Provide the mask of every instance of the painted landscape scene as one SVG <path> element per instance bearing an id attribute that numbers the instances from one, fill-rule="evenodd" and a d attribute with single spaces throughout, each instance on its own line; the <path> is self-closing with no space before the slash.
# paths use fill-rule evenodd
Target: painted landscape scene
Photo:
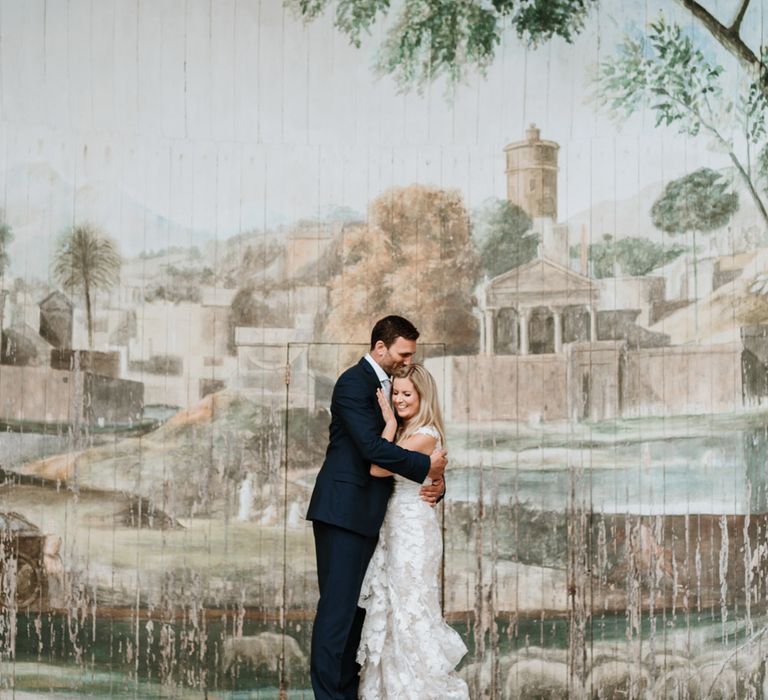
<path id="1" fill-rule="evenodd" d="M 0 698 L 310 698 L 309 647 L 318 594 L 314 544 L 305 509 L 326 450 L 333 382 L 367 351 L 371 325 L 390 312 L 408 317 L 421 331 L 418 356 L 438 381 L 447 431 L 447 496 L 438 509 L 445 541 L 440 594 L 445 615 L 470 648 L 459 668 L 474 698 L 768 698 L 768 54 L 766 1 L 515 0 L 485 3 L 239 0 L 189 2 L 0 1 Z"/>

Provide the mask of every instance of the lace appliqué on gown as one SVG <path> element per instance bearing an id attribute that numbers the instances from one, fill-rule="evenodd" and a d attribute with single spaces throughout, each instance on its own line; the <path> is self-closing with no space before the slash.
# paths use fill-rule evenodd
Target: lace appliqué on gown
<path id="1" fill-rule="evenodd" d="M 419 498 L 419 484 L 395 475 L 394 490 L 390 499 L 377 546 L 365 576 L 359 605 L 367 610 L 356 661 L 361 665 L 359 696 L 362 700 L 469 700 L 467 686 L 454 669 L 468 650 L 459 634 L 444 621 L 439 604 L 438 580 L 442 548 L 441 534 L 436 511 Z M 436 429 L 424 427 L 418 430 L 439 440 Z"/>

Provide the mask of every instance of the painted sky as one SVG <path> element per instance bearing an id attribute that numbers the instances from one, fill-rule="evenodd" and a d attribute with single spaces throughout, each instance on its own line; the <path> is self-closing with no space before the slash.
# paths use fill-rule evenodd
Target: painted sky
<path id="1" fill-rule="evenodd" d="M 238 232 L 320 215 L 339 204 L 364 212 L 369 201 L 390 186 L 417 182 L 460 188 L 470 206 L 505 193 L 503 145 L 521 138 L 528 122 L 539 124 L 543 136 L 561 143 L 559 217 L 561 221 L 602 201 L 624 199 L 700 165 L 726 166 L 726 158 L 710 149 L 705 139 L 686 139 L 669 130 L 655 130 L 651 115 L 642 115 L 619 127 L 594 108 L 589 80 L 599 59 L 611 54 L 624 32 L 637 32 L 660 11 L 683 22 L 699 36 L 735 85 L 740 71 L 734 60 L 710 41 L 675 1 L 602 2 L 573 46 L 557 39 L 536 50 L 527 49 L 510 34 L 485 78 L 473 74 L 449 101 L 444 84 L 436 84 L 421 94 L 400 92 L 390 78 L 376 76 L 371 70 L 380 33 L 355 50 L 326 17 L 307 26 L 278 0 L 68 0 L 0 0 L 0 197 L 17 237 L 11 249 L 13 275 L 47 276 L 49 252 L 63 228 L 88 219 L 105 227 L 129 256 L 147 249 L 226 238 Z M 754 46 L 764 34 L 768 2 L 754 2 L 744 24 Z"/>

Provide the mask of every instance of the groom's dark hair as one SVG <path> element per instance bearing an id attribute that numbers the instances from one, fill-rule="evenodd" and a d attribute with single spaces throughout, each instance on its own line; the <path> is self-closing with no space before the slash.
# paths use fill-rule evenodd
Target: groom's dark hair
<path id="1" fill-rule="evenodd" d="M 372 330 L 370 347 L 372 350 L 379 340 L 383 341 L 385 346 L 389 348 L 399 336 L 407 340 L 417 340 L 420 334 L 416 328 L 411 322 L 404 318 L 396 315 L 389 315 L 377 321 Z"/>

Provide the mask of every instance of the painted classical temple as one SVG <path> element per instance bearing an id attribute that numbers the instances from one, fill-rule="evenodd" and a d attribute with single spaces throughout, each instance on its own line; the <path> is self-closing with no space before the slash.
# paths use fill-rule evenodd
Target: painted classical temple
<path id="1" fill-rule="evenodd" d="M 484 288 L 484 298 L 481 303 L 483 310 L 483 354 L 535 354 L 563 352 L 563 342 L 580 339 L 597 340 L 597 305 L 598 289 L 590 279 L 545 256 L 541 256 L 531 262 L 509 271 L 489 281 Z"/>
<path id="2" fill-rule="evenodd" d="M 512 143 L 505 147 L 508 199 L 528 213 L 541 240 L 538 258 L 487 281 L 480 289 L 478 296 L 483 318 L 482 354 L 529 354 L 562 353 L 564 342 L 576 340 L 597 341 L 597 304 L 600 288 L 585 274 L 586 260 L 582 258 L 582 273 L 569 267 L 568 226 L 557 223 L 558 143 L 541 139 L 539 129 L 533 124 L 527 129 L 524 140 Z"/>

